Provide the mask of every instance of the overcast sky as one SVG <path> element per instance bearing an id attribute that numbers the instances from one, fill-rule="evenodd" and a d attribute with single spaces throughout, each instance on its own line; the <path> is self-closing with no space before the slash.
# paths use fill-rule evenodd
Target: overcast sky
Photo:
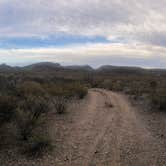
<path id="1" fill-rule="evenodd" d="M 93 0 L 23 0 L 0 0 L 0 63 L 6 63 L 12 65 L 24 65 L 37 62 L 45 61 L 58 62 L 66 65 L 75 64 L 88 64 L 96 67 L 104 64 L 117 65 L 139 66 L 146 67 L 157 67 L 166 68 L 166 0 Z"/>

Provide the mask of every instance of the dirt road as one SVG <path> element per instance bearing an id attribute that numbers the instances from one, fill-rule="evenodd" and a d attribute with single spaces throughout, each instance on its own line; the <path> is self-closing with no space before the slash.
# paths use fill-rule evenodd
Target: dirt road
<path id="1" fill-rule="evenodd" d="M 128 100 L 122 95 L 104 90 L 97 89 L 89 90 L 89 94 L 85 102 L 79 107 L 82 110 L 77 110 L 75 117 L 68 129 L 64 142 L 64 150 L 61 156 L 63 160 L 59 159 L 59 163 L 56 165 L 87 166 L 153 166 L 162 166 L 166 165 L 166 149 L 160 141 L 153 136 L 137 113 L 135 109 L 130 104 Z"/>
<path id="2" fill-rule="evenodd" d="M 52 137 L 56 145 L 54 154 L 47 156 L 43 159 L 31 164 L 27 161 L 27 166 L 31 165 L 56 166 L 128 166 L 166 166 L 166 148 L 164 140 L 155 137 L 142 117 L 142 115 L 134 108 L 131 105 L 127 98 L 123 95 L 100 89 L 91 89 L 85 100 L 78 104 L 71 105 L 69 109 L 74 110 L 68 113 L 67 117 L 62 115 L 57 119 L 52 122 L 51 128 Z"/>

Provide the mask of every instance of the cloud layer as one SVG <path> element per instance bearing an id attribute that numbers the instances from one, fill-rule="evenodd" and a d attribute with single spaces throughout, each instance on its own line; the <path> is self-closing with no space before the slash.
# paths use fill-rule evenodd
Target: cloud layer
<path id="1" fill-rule="evenodd" d="M 71 62 L 71 60 L 75 63 L 79 62 L 92 63 L 98 66 L 99 62 L 110 63 L 119 60 L 119 64 L 130 65 L 130 64 L 143 66 L 166 67 L 166 52 L 165 48 L 166 44 L 166 12 L 165 8 L 166 4 L 165 0 L 161 1 L 151 0 L 102 0 L 91 0 L 87 1 L 81 0 L 46 0 L 0 0 L 0 46 L 2 45 L 0 52 L 0 55 L 5 62 L 16 63 L 10 58 L 17 56 L 18 63 L 24 56 L 31 57 L 37 61 L 36 54 L 38 54 L 40 60 L 48 56 L 53 60 L 56 60 L 59 56 L 61 61 Z M 15 38 L 22 38 L 26 39 L 31 38 L 40 39 L 44 41 L 52 36 L 56 36 L 58 38 L 62 38 L 67 35 L 85 37 L 89 38 L 100 37 L 110 41 L 110 44 L 99 41 L 95 44 L 90 44 L 92 41 L 86 41 L 78 45 L 72 46 L 63 46 L 63 48 L 55 48 L 54 43 L 51 43 L 51 48 L 44 46 L 41 49 L 37 48 L 36 49 L 31 45 L 32 48 L 26 49 L 19 48 L 19 43 L 17 46 L 17 50 L 8 49 L 4 50 L 2 43 Z M 11 54 L 11 52 L 14 54 L 7 57 L 8 53 Z M 72 55 L 78 53 L 77 57 Z M 66 58 L 66 54 L 70 57 L 71 58 Z M 5 51 L 5 55 L 2 55 L 3 51 Z M 69 42 L 68 44 L 74 45 Z M 50 51 L 52 52 L 50 56 Z M 156 58 L 158 62 L 157 65 Z"/>
<path id="2" fill-rule="evenodd" d="M 59 62 L 65 65 L 74 64 L 79 64 L 81 65 L 86 64 L 90 64 L 96 67 L 105 64 L 120 65 L 137 66 L 148 67 L 152 67 L 165 68 L 166 60 L 165 56 L 166 52 L 166 48 L 161 47 L 157 46 L 153 47 L 150 45 L 146 46 L 142 45 L 119 44 L 115 43 L 116 44 L 89 44 L 73 46 L 69 46 L 64 48 L 46 48 L 24 49 L 20 49 L 0 50 L 0 58 L 2 62 L 9 61 L 11 65 L 16 65 L 20 64 L 25 65 L 31 63 L 44 61 Z"/>

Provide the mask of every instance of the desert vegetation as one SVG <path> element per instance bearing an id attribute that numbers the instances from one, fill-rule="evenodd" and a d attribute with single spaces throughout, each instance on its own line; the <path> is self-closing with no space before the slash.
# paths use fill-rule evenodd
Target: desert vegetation
<path id="1" fill-rule="evenodd" d="M 87 94 L 87 90 L 86 85 L 78 81 L 79 80 L 59 79 L 46 77 L 41 74 L 38 76 L 34 73 L 23 73 L 21 72 L 15 73 L 9 72 L 11 73 L 2 73 L 0 76 L 0 148 L 7 148 L 7 146 L 18 146 L 20 153 L 33 156 L 39 156 L 46 150 L 52 149 L 51 141 L 49 137 L 49 131 L 47 131 L 47 117 L 51 112 L 55 112 L 54 116 L 58 116 L 58 114 L 62 114 L 66 112 L 66 106 L 73 100 L 79 100 L 83 98 Z"/>
<path id="2" fill-rule="evenodd" d="M 67 108 L 70 103 L 74 101 L 83 99 L 87 94 L 89 88 L 102 88 L 117 92 L 121 92 L 127 94 L 130 98 L 132 100 L 142 104 L 143 106 L 147 105 L 150 110 L 161 111 L 166 111 L 166 76 L 164 71 L 162 74 L 150 72 L 144 71 L 140 73 L 136 70 L 137 72 L 131 72 L 128 68 L 126 72 L 124 69 L 112 70 L 100 70 L 64 69 L 59 67 L 51 69 L 46 68 L 24 69 L 15 69 L 8 71 L 0 71 L 0 149 L 11 147 L 17 147 L 19 152 L 24 155 L 33 156 L 41 156 L 45 151 L 49 151 L 53 148 L 48 127 L 48 118 L 51 113 L 51 116 L 66 116 Z M 108 109 L 115 107 L 109 102 L 105 102 L 105 107 Z"/>
<path id="3" fill-rule="evenodd" d="M 164 76 L 147 75 L 137 76 L 127 75 L 129 76 L 116 76 L 103 78 L 103 80 L 99 82 L 97 86 L 102 88 L 109 89 L 109 90 L 122 92 L 130 96 L 130 98 L 135 100 L 136 101 L 142 101 L 147 103 L 150 109 L 162 111 L 166 111 L 166 77 Z"/>

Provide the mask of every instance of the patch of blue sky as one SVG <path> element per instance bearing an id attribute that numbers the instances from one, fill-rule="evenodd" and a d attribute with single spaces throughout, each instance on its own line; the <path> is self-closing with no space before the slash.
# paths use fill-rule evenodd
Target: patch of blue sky
<path id="1" fill-rule="evenodd" d="M 103 37 L 97 36 L 93 37 L 83 36 L 65 35 L 56 36 L 52 35 L 53 36 L 44 37 L 38 38 L 40 37 L 22 38 L 16 38 L 18 37 L 12 38 L 0 39 L 0 48 L 6 49 L 15 48 L 15 49 L 20 48 L 38 48 L 59 47 L 64 47 L 70 45 L 78 44 L 95 43 L 109 43 L 114 41 L 109 41 L 109 40 Z"/>

